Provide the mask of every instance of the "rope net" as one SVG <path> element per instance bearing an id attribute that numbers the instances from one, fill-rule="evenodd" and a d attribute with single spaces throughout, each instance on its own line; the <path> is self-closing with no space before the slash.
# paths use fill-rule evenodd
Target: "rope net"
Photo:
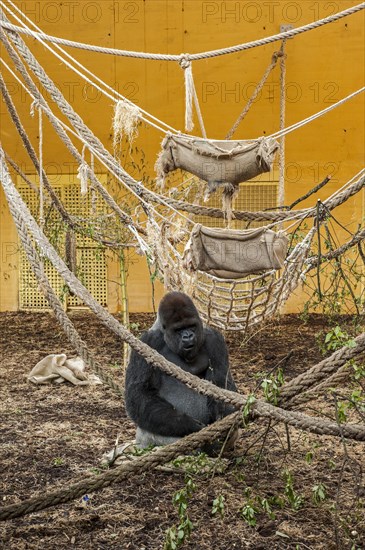
<path id="1" fill-rule="evenodd" d="M 172 245 L 169 239 L 169 231 L 166 226 L 162 231 L 156 223 L 149 223 L 148 238 L 150 247 L 164 278 L 164 285 L 169 290 L 180 290 L 192 296 L 202 318 L 205 322 L 222 330 L 233 331 L 248 331 L 252 326 L 262 322 L 277 313 L 282 305 L 298 285 L 305 260 L 309 252 L 315 229 L 311 229 L 303 240 L 294 247 L 285 260 L 283 269 L 279 272 L 273 269 L 259 275 L 249 275 L 242 279 L 224 280 L 208 273 L 201 271 L 191 272 L 185 267 L 182 255 L 176 246 Z"/>

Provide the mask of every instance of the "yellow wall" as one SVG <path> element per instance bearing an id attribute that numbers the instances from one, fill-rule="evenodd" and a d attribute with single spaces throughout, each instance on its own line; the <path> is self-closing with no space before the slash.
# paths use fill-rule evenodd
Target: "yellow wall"
<path id="1" fill-rule="evenodd" d="M 197 52 L 225 47 L 278 33 L 282 24 L 290 24 L 297 27 L 355 5 L 354 0 L 304 2 L 279 0 L 266 2 L 234 1 L 161 0 L 50 2 L 49 1 L 15 1 L 46 33 L 84 42 L 130 50 L 166 53 Z M 364 85 L 364 16 L 362 12 L 288 40 L 286 125 L 291 124 L 317 112 Z M 321 181 L 329 173 L 333 174 L 332 180 L 318 196 L 324 198 L 341 186 L 364 165 L 364 96 L 357 97 L 321 118 L 288 135 L 286 145 L 286 174 L 285 203 L 289 203 Z M 184 113 L 184 88 L 182 71 L 177 63 L 121 58 L 67 48 L 72 55 L 98 76 L 152 114 L 176 128 L 183 129 Z M 222 139 L 237 117 L 269 63 L 272 53 L 279 48 L 279 42 L 238 53 L 195 62 L 193 72 L 208 136 Z M 104 97 L 58 61 L 41 45 L 34 40 L 25 38 L 28 45 L 71 104 L 106 146 L 111 150 L 112 101 Z M 276 68 L 265 85 L 263 91 L 235 135 L 239 139 L 252 138 L 277 131 L 279 123 L 279 72 Z M 15 252 L 17 239 L 0 191 L 1 233 L 1 268 L 0 310 L 17 309 L 17 259 Z M 150 286 L 145 262 L 140 260 L 130 266 L 128 284 L 130 311 L 142 311 L 151 308 Z M 44 128 L 45 140 L 44 163 L 50 174 L 69 174 L 78 168 L 46 122 Z M 0 101 L 1 142 L 4 148 L 27 173 L 33 173 L 33 168 L 8 116 L 4 103 Z M 4 76 L 27 131 L 37 148 L 38 120 L 29 116 L 30 100 L 5 69 Z M 136 144 L 145 151 L 151 171 L 163 136 L 151 127 L 143 130 Z M 354 231 L 363 214 L 362 199 L 359 195 L 342 206 L 337 216 Z M 290 300 L 287 310 L 295 310 L 301 302 L 300 291 Z M 346 240 L 346 234 L 339 231 L 338 240 Z M 9 60 L 2 46 L 0 55 Z M 116 277 L 117 269 L 114 265 L 112 277 Z"/>

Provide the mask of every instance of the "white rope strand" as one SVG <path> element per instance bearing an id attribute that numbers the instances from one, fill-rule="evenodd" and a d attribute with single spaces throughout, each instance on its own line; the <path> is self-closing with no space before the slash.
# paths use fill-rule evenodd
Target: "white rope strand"
<path id="1" fill-rule="evenodd" d="M 38 111 L 39 131 L 38 129 L 39 137 L 39 224 L 43 231 L 45 222 L 44 213 L 44 192 L 43 169 L 43 131 L 42 114 L 42 110 L 41 106 L 38 101 L 34 99 L 31 105 L 31 116 L 34 116 L 35 109 L 39 110 Z"/>
<path id="2" fill-rule="evenodd" d="M 351 99 L 357 95 L 365 91 L 365 86 L 352 93 L 330 106 L 302 120 L 288 127 L 283 130 L 280 130 L 267 137 L 275 138 L 279 138 L 301 127 L 332 110 Z"/>
<path id="3" fill-rule="evenodd" d="M 280 60 L 280 131 L 282 132 L 285 128 L 285 124 L 286 96 L 285 98 L 286 90 L 286 56 L 285 51 L 286 39 L 284 39 L 282 43 L 281 51 L 283 55 Z M 285 194 L 285 135 L 281 135 L 279 142 L 279 178 L 278 201 L 278 206 L 284 206 Z"/>

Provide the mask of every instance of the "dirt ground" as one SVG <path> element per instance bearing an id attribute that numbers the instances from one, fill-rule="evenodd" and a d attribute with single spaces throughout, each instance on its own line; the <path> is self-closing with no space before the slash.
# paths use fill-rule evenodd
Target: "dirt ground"
<path id="1" fill-rule="evenodd" d="M 196 487 L 187 504 L 187 513 L 193 525 L 191 536 L 181 547 L 188 549 L 214 550 L 337 549 L 365 549 L 365 487 L 363 473 L 365 466 L 364 444 L 305 433 L 261 420 L 243 429 L 234 454 L 224 463 L 225 471 L 195 468 L 191 475 Z M 1 505 L 6 506 L 95 475 L 103 471 L 101 460 L 103 453 L 111 449 L 118 434 L 120 443 L 134 438 L 134 426 L 126 416 L 122 401 L 107 385 L 75 387 L 68 384 L 36 386 L 26 381 L 26 375 L 37 362 L 51 352 L 74 355 L 74 351 L 53 316 L 48 314 L 8 313 L 0 315 L 1 373 L 0 399 L 1 432 L 0 481 Z M 179 524 L 178 510 L 172 499 L 175 493 L 185 487 L 185 474 L 180 468 L 166 468 L 147 472 L 78 500 L 0 524 L 0 547 L 6 549 L 109 549 L 152 550 L 164 548 L 166 530 Z M 283 368 L 285 380 L 289 380 L 324 358 L 320 345 L 331 326 L 322 316 L 311 316 L 306 323 L 290 314 L 257 329 L 246 341 L 241 334 L 227 334 L 233 375 L 241 392 L 261 395 L 260 380 L 279 365 Z M 120 384 L 123 380 L 121 342 L 97 322 L 92 314 L 79 312 L 71 315 L 76 327 L 104 367 Z M 309 403 L 302 409 L 309 414 L 334 417 L 334 399 L 329 395 Z M 135 334 L 151 323 L 152 315 L 135 315 L 131 320 Z M 338 389 L 339 394 L 345 396 L 360 385 L 350 380 Z M 354 336 L 355 330 L 351 318 L 344 318 L 340 323 Z M 359 415 L 351 414 L 350 421 L 362 421 Z M 221 512 L 212 513 L 213 503 Z"/>

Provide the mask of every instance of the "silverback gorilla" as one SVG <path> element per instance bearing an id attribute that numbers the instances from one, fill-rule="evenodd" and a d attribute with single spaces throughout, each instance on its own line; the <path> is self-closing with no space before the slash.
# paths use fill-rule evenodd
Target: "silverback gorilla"
<path id="1" fill-rule="evenodd" d="M 193 391 L 176 379 L 151 366 L 136 352 L 132 351 L 126 374 L 126 411 L 137 426 L 136 442 L 139 447 L 169 444 L 188 434 L 198 431 L 207 425 L 233 412 L 233 407 Z M 236 387 L 229 370 L 227 346 L 222 335 L 214 329 L 203 325 L 196 307 L 188 296 L 179 292 L 171 292 L 162 297 L 156 322 L 150 329 L 142 335 L 141 340 L 156 350 L 167 359 L 184 370 L 204 379 L 208 380 L 220 387 L 236 391 Z"/>

